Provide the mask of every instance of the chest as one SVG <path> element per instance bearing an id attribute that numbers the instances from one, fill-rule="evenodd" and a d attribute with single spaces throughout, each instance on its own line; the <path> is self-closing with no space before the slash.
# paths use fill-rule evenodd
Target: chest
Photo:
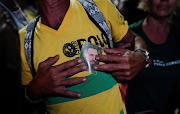
<path id="1" fill-rule="evenodd" d="M 149 46 L 150 59 L 150 63 L 149 67 L 145 69 L 139 74 L 138 79 L 143 81 L 140 81 L 145 84 L 158 84 L 159 82 L 175 84 L 173 83 L 175 82 L 179 79 L 180 75 L 180 58 L 178 52 L 178 48 L 175 42 L 173 43 L 169 41 L 169 39 L 168 38 L 169 43 L 165 43 L 164 45 L 158 46 L 159 45 L 153 46 Z M 172 48 L 169 48 L 170 47 Z"/>
<path id="2" fill-rule="evenodd" d="M 86 41 L 104 48 L 108 48 L 108 43 L 106 38 L 104 34 L 89 20 L 85 23 L 82 23 L 81 19 L 79 22 L 77 19 L 76 24 L 73 18 L 69 20 L 70 21 L 61 27 L 58 31 L 45 30 L 38 30 L 35 32 L 34 45 L 34 61 L 35 69 L 37 69 L 40 62 L 44 61 L 45 60 L 49 57 L 52 57 L 58 54 L 59 56 L 60 54 L 60 58 L 55 65 L 58 64 L 60 64 L 66 61 L 68 61 L 76 58 L 79 57 L 82 46 L 84 41 Z"/>
<path id="3" fill-rule="evenodd" d="M 148 30 L 144 28 L 145 29 L 143 29 L 145 33 L 149 39 L 149 40 L 155 44 L 162 44 L 166 42 L 168 37 L 169 31 L 165 32 L 166 31 L 161 32 L 154 30 Z"/>

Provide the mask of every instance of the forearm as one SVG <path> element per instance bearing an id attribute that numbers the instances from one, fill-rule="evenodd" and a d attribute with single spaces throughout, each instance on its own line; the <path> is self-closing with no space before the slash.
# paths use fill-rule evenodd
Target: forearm
<path id="1" fill-rule="evenodd" d="M 118 48 L 122 48 L 123 47 L 119 45 L 120 43 L 124 43 L 125 46 L 124 47 L 128 47 L 126 48 L 132 51 L 134 51 L 136 49 L 140 49 L 138 48 L 143 49 L 147 49 L 147 47 L 144 41 L 141 37 L 138 36 L 130 30 L 129 29 L 126 35 L 125 35 L 121 42 L 116 43 L 116 47 Z M 128 42 L 129 44 L 130 42 L 130 46 L 126 46 Z"/>
<path id="2" fill-rule="evenodd" d="M 135 54 L 133 55 L 139 57 L 139 59 L 143 65 L 144 67 L 148 62 L 149 57 L 148 54 L 149 52 L 147 51 L 147 47 L 144 40 L 139 36 L 134 33 L 129 29 L 127 33 L 120 43 L 121 43 L 125 44 L 122 46 L 122 45 L 116 48 L 126 48 L 130 50 Z M 125 54 L 125 55 L 129 53 L 129 52 L 128 50 Z M 127 44 L 131 44 L 128 48 Z"/>
<path id="3" fill-rule="evenodd" d="M 134 50 L 139 49 L 146 49 L 147 51 L 147 46 L 142 38 L 138 36 L 135 36 L 135 41 Z"/>

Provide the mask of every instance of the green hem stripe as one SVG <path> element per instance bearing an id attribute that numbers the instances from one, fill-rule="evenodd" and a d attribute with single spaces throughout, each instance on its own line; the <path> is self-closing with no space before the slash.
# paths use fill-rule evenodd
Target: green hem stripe
<path id="1" fill-rule="evenodd" d="M 121 110 L 120 114 L 124 114 L 123 110 Z"/>
<path id="2" fill-rule="evenodd" d="M 66 102 L 80 99 L 95 95 L 99 93 L 103 92 L 110 89 L 115 85 L 117 84 L 117 81 L 109 74 L 108 74 L 101 72 L 97 72 L 97 75 L 92 74 L 88 76 L 87 77 L 87 81 L 83 83 L 75 85 L 71 87 L 66 87 L 68 90 L 81 93 L 81 97 L 79 98 L 74 98 L 58 97 L 49 97 L 44 99 L 44 103 L 45 101 L 46 105 L 50 105 Z"/>

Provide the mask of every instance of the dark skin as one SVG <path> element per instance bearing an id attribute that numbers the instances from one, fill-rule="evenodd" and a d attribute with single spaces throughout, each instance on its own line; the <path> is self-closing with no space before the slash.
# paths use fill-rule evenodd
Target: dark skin
<path id="1" fill-rule="evenodd" d="M 38 98 L 44 95 L 50 95 L 54 96 L 54 95 L 58 96 L 58 95 L 76 98 L 76 97 L 80 97 L 82 95 L 79 93 L 70 91 L 65 88 L 66 86 L 70 86 L 84 82 L 87 80 L 85 77 L 76 78 L 72 79 L 66 79 L 66 78 L 82 71 L 83 71 L 87 70 L 87 66 L 83 65 L 82 65 L 75 67 L 74 67 L 82 62 L 82 60 L 78 58 L 61 64 L 60 65 L 52 66 L 54 64 L 58 61 L 59 57 L 59 55 L 58 55 L 54 57 L 49 57 L 48 59 L 43 62 L 39 64 L 39 67 L 35 76 L 32 82 L 29 84 L 28 89 L 31 94 L 34 98 Z"/>
<path id="2" fill-rule="evenodd" d="M 39 5 L 40 15 L 42 19 L 42 23 L 56 30 L 58 29 L 61 24 L 68 9 L 70 4 L 70 0 L 37 0 L 38 4 L 40 4 L 42 5 Z"/>
<path id="3" fill-rule="evenodd" d="M 84 82 L 87 79 L 84 77 L 77 78 L 75 79 L 71 79 L 67 80 L 66 78 L 71 76 L 79 72 L 81 72 L 87 70 L 87 66 L 79 65 L 81 66 L 75 66 L 81 63 L 83 61 L 80 59 L 75 59 L 61 64 L 56 66 L 51 66 L 54 64 L 59 60 L 57 59 L 62 59 L 58 56 L 55 57 L 51 57 L 46 60 L 39 65 L 37 72 L 34 79 L 32 81 L 28 86 L 29 97 L 36 98 L 36 99 L 47 95 L 50 96 L 62 96 L 75 97 L 79 97 L 82 95 L 79 93 L 70 91 L 65 88 L 66 86 L 70 86 Z M 95 70 L 104 71 L 110 71 L 110 72 L 115 78 L 119 82 L 126 80 L 126 81 L 132 79 L 145 65 L 145 58 L 143 54 L 139 52 L 135 52 L 125 49 L 123 49 L 129 47 L 129 49 L 133 50 L 137 48 L 141 48 L 146 49 L 146 47 L 144 41 L 139 37 L 135 35 L 129 30 L 121 42 L 117 43 L 116 46 L 118 48 L 106 49 L 105 48 L 105 52 L 109 55 L 97 56 L 96 58 L 97 60 L 106 62 L 108 64 L 102 65 L 96 65 L 97 69 Z M 45 25 L 57 30 L 61 24 L 68 9 L 70 4 L 70 0 L 37 0 L 38 5 L 39 3 L 39 7 L 41 18 L 41 22 Z M 124 56 L 114 55 L 110 55 L 113 53 L 120 53 Z"/>

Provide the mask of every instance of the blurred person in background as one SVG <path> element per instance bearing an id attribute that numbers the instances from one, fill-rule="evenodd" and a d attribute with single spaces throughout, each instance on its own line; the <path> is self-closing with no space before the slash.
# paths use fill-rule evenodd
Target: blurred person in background
<path id="1" fill-rule="evenodd" d="M 143 38 L 147 44 L 150 55 L 149 66 L 143 70 L 132 80 L 128 82 L 127 93 L 125 101 L 128 114 L 132 114 L 136 112 L 143 114 L 148 113 L 152 113 L 165 114 L 167 102 L 180 76 L 180 50 L 179 39 L 180 35 L 179 33 L 180 27 L 177 25 L 169 22 L 171 15 L 176 8 L 179 0 L 141 0 L 139 7 L 146 11 L 150 14 L 144 19 L 132 24 L 129 28 L 134 32 Z"/>
<path id="2" fill-rule="evenodd" d="M 20 113 L 21 105 L 21 93 L 22 95 L 21 86 L 21 72 L 20 45 L 18 31 L 16 24 L 10 12 L 9 13 L 7 8 L 0 2 L 0 54 L 1 52 L 0 61 L 0 71 L 1 75 L 0 84 L 0 88 L 1 92 L 0 97 L 1 98 L 0 102 L 2 103 L 1 108 L 1 112 L 7 114 L 18 114 Z"/>
<path id="3" fill-rule="evenodd" d="M 18 28 L 18 30 L 19 30 L 28 24 L 29 21 L 27 19 L 24 13 L 18 3 L 14 0 L 0 0 L 0 3 L 4 5 L 11 14 L 13 17 L 13 18 L 15 21 Z"/>
<path id="4" fill-rule="evenodd" d="M 124 17 L 125 20 L 127 20 L 129 25 L 140 20 L 144 18 L 149 14 L 141 9 L 137 8 L 139 1 L 140 0 L 112 0 L 114 4 L 115 4 L 117 8 Z"/>
<path id="5" fill-rule="evenodd" d="M 171 21 L 175 23 L 180 25 L 180 3 L 179 3 L 176 9 L 173 13 L 171 19 Z"/>
<path id="6" fill-rule="evenodd" d="M 26 17 L 29 22 L 34 19 L 38 14 L 39 16 L 39 12 L 36 0 L 15 0 L 19 5 L 24 13 Z"/>

